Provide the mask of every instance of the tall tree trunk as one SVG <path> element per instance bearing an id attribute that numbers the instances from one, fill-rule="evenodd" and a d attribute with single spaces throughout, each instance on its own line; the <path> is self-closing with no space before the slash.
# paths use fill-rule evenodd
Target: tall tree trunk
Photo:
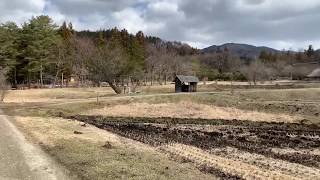
<path id="1" fill-rule="evenodd" d="M 159 85 L 162 85 L 162 78 L 161 80 L 162 76 L 161 71 L 159 73 Z"/>
<path id="2" fill-rule="evenodd" d="M 62 71 L 61 76 L 61 88 L 63 88 L 64 82 L 64 73 Z"/>
<path id="3" fill-rule="evenodd" d="M 111 81 L 107 81 L 110 86 L 115 92 L 117 94 L 121 94 L 122 93 L 121 89 L 117 86 Z"/>
<path id="4" fill-rule="evenodd" d="M 256 73 L 254 71 L 253 80 L 254 85 L 256 85 Z"/>
<path id="5" fill-rule="evenodd" d="M 58 69 L 56 73 L 53 85 L 54 85 L 54 89 L 56 86 L 56 85 L 58 77 L 60 71 L 58 67 Z"/>
<path id="6" fill-rule="evenodd" d="M 43 86 L 43 66 L 41 61 L 40 70 L 40 85 L 42 89 Z"/>
<path id="7" fill-rule="evenodd" d="M 28 72 L 28 87 L 30 90 L 31 86 L 31 78 L 30 75 L 31 77 L 29 70 Z"/>
<path id="8" fill-rule="evenodd" d="M 163 84 L 167 85 L 167 74 L 166 72 L 164 76 L 166 77 L 164 77 L 165 83 Z"/>
<path id="9" fill-rule="evenodd" d="M 16 88 L 17 90 L 17 83 L 18 85 L 17 80 L 17 70 L 15 66 L 14 68 L 14 77 L 13 88 Z"/>
<path id="10" fill-rule="evenodd" d="M 152 69 L 151 74 L 151 86 L 153 86 L 154 77 L 154 73 Z"/>

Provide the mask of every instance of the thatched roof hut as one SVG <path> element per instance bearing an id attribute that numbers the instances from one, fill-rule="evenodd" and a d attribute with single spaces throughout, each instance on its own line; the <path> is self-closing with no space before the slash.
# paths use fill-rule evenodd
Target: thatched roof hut
<path id="1" fill-rule="evenodd" d="M 316 79 L 320 79 L 320 68 L 318 68 L 314 70 L 308 75 L 306 76 L 309 78 Z"/>

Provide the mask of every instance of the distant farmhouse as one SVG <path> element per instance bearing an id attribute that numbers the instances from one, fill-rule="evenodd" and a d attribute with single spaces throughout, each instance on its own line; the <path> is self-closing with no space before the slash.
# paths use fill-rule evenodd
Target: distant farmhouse
<path id="1" fill-rule="evenodd" d="M 308 75 L 307 74 L 307 78 L 311 80 L 320 80 L 320 68 L 318 68 L 314 70 Z"/>
<path id="2" fill-rule="evenodd" d="M 197 85 L 199 81 L 199 79 L 197 77 L 193 76 L 189 76 L 177 75 L 175 79 L 175 92 L 196 92 L 197 90 Z"/>
<path id="3" fill-rule="evenodd" d="M 301 63 L 293 64 L 292 67 L 291 71 L 292 75 L 292 78 L 296 80 L 300 80 L 304 79 L 311 80 L 318 80 L 320 79 L 319 76 L 320 62 L 307 62 L 305 63 Z"/>

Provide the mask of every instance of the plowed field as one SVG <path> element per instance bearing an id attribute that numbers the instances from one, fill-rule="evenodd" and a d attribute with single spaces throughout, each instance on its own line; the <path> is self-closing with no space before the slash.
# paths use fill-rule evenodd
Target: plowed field
<path id="1" fill-rule="evenodd" d="M 245 179 L 317 179 L 320 175 L 320 155 L 314 152 L 320 148 L 320 128 L 316 125 L 311 125 L 291 123 L 282 123 L 243 121 L 235 120 L 213 120 L 189 119 L 186 121 L 183 119 L 154 119 L 150 118 L 146 119 L 141 118 L 135 119 L 109 118 L 99 119 L 98 117 L 82 116 L 70 117 L 112 132 L 156 147 L 161 151 L 169 154 L 178 161 L 192 161 L 199 169 L 208 173 L 212 173 L 222 178 Z"/>

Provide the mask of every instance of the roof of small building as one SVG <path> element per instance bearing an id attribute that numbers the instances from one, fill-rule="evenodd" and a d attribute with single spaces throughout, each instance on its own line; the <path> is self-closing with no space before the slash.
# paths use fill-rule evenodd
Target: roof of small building
<path id="1" fill-rule="evenodd" d="M 194 76 L 188 76 L 180 75 L 175 76 L 183 83 L 200 82 L 199 81 L 198 77 Z"/>
<path id="2" fill-rule="evenodd" d="M 316 78 L 320 77 L 320 68 L 318 68 L 314 70 L 308 75 L 307 76 L 307 77 L 312 78 Z"/>

